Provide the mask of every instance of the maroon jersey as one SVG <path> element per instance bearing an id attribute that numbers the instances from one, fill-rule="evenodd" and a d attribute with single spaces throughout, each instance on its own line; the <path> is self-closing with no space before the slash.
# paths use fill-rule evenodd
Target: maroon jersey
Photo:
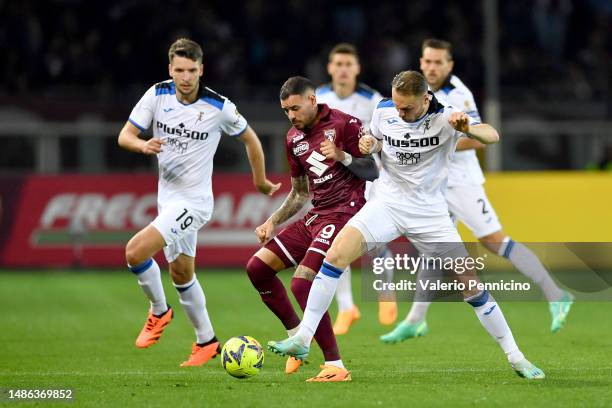
<path id="1" fill-rule="evenodd" d="M 337 147 L 355 157 L 363 157 L 359 150 L 358 145 L 362 125 L 358 119 L 335 109 L 330 109 L 326 104 L 319 104 L 319 121 L 313 128 L 302 131 L 293 127 L 287 132 L 286 146 L 288 160 L 292 177 L 299 177 L 305 174 L 309 181 L 309 189 L 312 196 L 313 212 L 321 214 L 340 212 L 354 214 L 365 204 L 364 192 L 365 188 L 365 181 L 360 179 L 341 163 L 328 159 L 320 152 L 320 144 L 327 139 L 334 141 Z"/>

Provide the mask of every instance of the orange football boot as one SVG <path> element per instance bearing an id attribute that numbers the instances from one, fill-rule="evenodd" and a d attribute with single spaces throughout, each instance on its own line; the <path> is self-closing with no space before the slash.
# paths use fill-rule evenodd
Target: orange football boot
<path id="1" fill-rule="evenodd" d="M 321 365 L 320 367 L 322 370 L 317 376 L 310 378 L 305 381 L 310 382 L 336 382 L 351 381 L 351 376 L 349 371 L 344 368 L 340 368 L 335 366 L 327 365 Z"/>
<path id="2" fill-rule="evenodd" d="M 193 342 L 192 351 L 190 356 L 188 360 L 180 364 L 181 367 L 192 366 L 200 366 L 206 363 L 211 359 L 216 357 L 221 352 L 220 343 L 217 341 L 210 344 L 204 346 L 200 346 Z"/>
<path id="3" fill-rule="evenodd" d="M 333 331 L 335 335 L 342 335 L 348 333 L 350 326 L 356 322 L 361 316 L 359 309 L 354 304 L 353 308 L 347 311 L 341 311 L 339 312 L 333 327 Z"/>
<path id="4" fill-rule="evenodd" d="M 293 357 L 289 357 L 286 362 L 285 373 L 287 374 L 291 374 L 297 372 L 302 363 L 302 360 L 297 359 Z"/>
<path id="5" fill-rule="evenodd" d="M 382 300 L 378 302 L 379 307 L 379 311 L 378 315 L 380 324 L 385 325 L 391 325 L 396 321 L 398 312 L 397 303 L 394 301 L 382 301 Z"/>
<path id="6" fill-rule="evenodd" d="M 149 312 L 147 319 L 143 328 L 135 341 L 135 345 L 139 348 L 145 348 L 149 347 L 157 342 L 161 336 L 166 326 L 169 324 L 173 317 L 173 309 L 168 305 L 168 310 L 162 315 L 158 317 Z"/>

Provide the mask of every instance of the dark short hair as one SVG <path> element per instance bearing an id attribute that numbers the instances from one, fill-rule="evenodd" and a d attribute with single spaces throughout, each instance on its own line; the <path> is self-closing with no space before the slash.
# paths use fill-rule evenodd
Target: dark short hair
<path id="1" fill-rule="evenodd" d="M 422 43 L 421 50 L 422 52 L 427 48 L 446 50 L 448 54 L 449 60 L 452 60 L 452 46 L 450 42 L 438 39 L 431 38 L 425 39 Z"/>
<path id="2" fill-rule="evenodd" d="M 403 71 L 395 76 L 391 84 L 394 89 L 402 94 L 414 96 L 424 94 L 428 89 L 428 85 L 424 76 L 420 73 L 416 71 Z"/>
<path id="3" fill-rule="evenodd" d="M 307 78 L 300 76 L 294 76 L 287 79 L 280 89 L 280 99 L 283 100 L 287 99 L 290 95 L 303 95 L 306 91 L 311 90 L 314 92 L 315 88 L 312 82 Z"/>
<path id="4" fill-rule="evenodd" d="M 189 39 L 185 38 L 180 38 L 171 45 L 168 53 L 169 61 L 171 64 L 174 57 L 177 56 L 187 58 L 198 62 L 202 62 L 203 57 L 203 53 L 202 49 L 198 43 Z"/>
<path id="5" fill-rule="evenodd" d="M 334 55 L 337 54 L 347 54 L 355 56 L 358 60 L 358 54 L 357 50 L 355 46 L 349 43 L 339 43 L 333 47 L 329 53 L 328 58 L 331 61 Z"/>

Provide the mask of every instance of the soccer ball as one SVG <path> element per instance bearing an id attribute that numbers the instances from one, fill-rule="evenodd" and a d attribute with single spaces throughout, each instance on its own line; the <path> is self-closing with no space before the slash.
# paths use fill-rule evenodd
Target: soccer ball
<path id="1" fill-rule="evenodd" d="M 247 336 L 240 336 L 229 339 L 224 345 L 221 354 L 222 357 L 221 362 L 223 367 L 227 373 L 236 378 L 245 378 L 254 376 L 258 374 L 264 362 L 264 353 L 262 347 L 253 337 Z"/>

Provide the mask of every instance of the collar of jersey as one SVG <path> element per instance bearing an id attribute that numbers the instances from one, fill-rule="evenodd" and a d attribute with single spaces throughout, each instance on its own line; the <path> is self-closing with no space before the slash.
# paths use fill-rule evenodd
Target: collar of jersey
<path id="1" fill-rule="evenodd" d="M 199 83 L 198 90 L 196 97 L 196 98 L 193 102 L 189 103 L 184 103 L 179 100 L 177 95 L 176 94 L 176 90 L 175 93 L 175 97 L 177 101 L 177 102 L 184 106 L 190 106 L 198 102 L 202 96 L 202 90 L 204 89 L 204 85 L 202 81 L 200 79 Z M 174 80 L 173 82 L 172 80 L 171 85 L 174 89 L 175 87 Z"/>
<path id="2" fill-rule="evenodd" d="M 447 94 L 456 87 L 451 83 L 451 82 L 453 75 L 454 74 L 450 73 L 442 84 L 438 90 L 443 92 Z"/>
<path id="3" fill-rule="evenodd" d="M 406 121 L 405 122 L 412 125 L 417 125 L 418 128 L 418 126 L 426 117 L 430 115 L 438 112 L 444 108 L 444 105 L 442 105 L 431 91 L 427 91 L 432 97 L 428 108 L 426 112 L 419 118 L 414 121 L 410 122 Z"/>
<path id="4" fill-rule="evenodd" d="M 313 128 L 317 126 L 321 121 L 322 120 L 328 117 L 331 112 L 331 108 L 326 104 L 318 104 L 319 114 L 319 121 Z"/>
<path id="5" fill-rule="evenodd" d="M 331 112 L 331 108 L 326 104 L 318 104 L 317 103 L 320 114 L 318 122 L 310 128 L 307 128 L 300 132 L 306 136 L 306 137 L 310 135 L 314 129 L 315 129 L 319 126 L 323 119 L 327 118 Z"/>

